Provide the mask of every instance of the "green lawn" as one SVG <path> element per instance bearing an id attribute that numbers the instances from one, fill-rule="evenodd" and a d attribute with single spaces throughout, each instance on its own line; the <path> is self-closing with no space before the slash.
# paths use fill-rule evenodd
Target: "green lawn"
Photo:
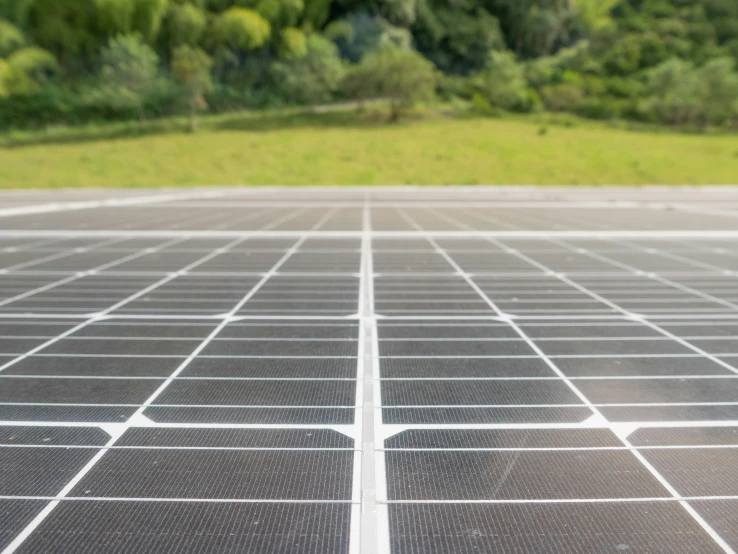
<path id="1" fill-rule="evenodd" d="M 620 130 L 593 123 L 580 123 L 573 127 L 551 125 L 541 134 L 541 123 L 530 120 L 433 118 L 394 125 L 379 123 L 351 114 L 320 114 L 269 119 L 237 115 L 204 120 L 202 131 L 195 135 L 170 131 L 131 137 L 110 138 L 116 128 L 105 130 L 95 139 L 72 130 L 55 138 L 56 143 L 7 146 L 7 137 L 0 147 L 0 188 L 96 186 L 134 187 L 184 185 L 289 184 L 709 184 L 738 183 L 738 135 L 708 135 Z M 43 138 L 33 136 L 22 139 L 32 143 Z"/>

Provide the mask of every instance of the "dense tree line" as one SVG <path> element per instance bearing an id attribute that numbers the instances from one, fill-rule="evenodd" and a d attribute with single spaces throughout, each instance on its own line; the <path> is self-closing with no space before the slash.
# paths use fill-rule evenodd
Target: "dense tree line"
<path id="1" fill-rule="evenodd" d="M 738 6 L 736 0 L 311 0 L 0 0 L 0 125 L 10 126 L 154 117 L 177 113 L 193 114 L 202 108 L 217 111 L 275 105 L 322 103 L 341 99 L 390 98 L 394 117 L 414 101 L 438 95 L 447 100 L 459 99 L 483 114 L 504 111 L 567 111 L 594 118 L 627 118 L 671 124 L 735 127 L 738 114 Z"/>

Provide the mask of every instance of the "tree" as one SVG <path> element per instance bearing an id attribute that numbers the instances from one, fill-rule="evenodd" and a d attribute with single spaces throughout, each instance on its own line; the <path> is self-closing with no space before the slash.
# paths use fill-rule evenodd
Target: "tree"
<path id="1" fill-rule="evenodd" d="M 45 85 L 59 75 L 60 71 L 59 64 L 52 54 L 42 49 L 35 47 L 27 47 L 17 50 L 7 58 L 7 62 L 3 64 L 5 68 L 0 68 L 3 74 L 0 88 L 4 89 L 5 94 L 29 94 L 37 92 Z"/>
<path id="2" fill-rule="evenodd" d="M 699 80 L 693 63 L 673 58 L 650 70 L 647 74 L 648 96 L 644 104 L 646 110 L 655 114 L 656 118 L 664 123 L 678 124 L 693 123 L 699 115 L 703 85 Z"/>
<path id="3" fill-rule="evenodd" d="M 345 20 L 337 20 L 331 23 L 326 29 L 326 36 L 335 42 L 338 46 L 342 56 L 353 62 L 359 62 L 365 54 L 375 51 L 388 46 L 394 46 L 401 49 L 410 49 L 412 42 L 412 36 L 407 29 L 396 27 L 381 18 L 372 16 L 364 12 L 349 15 Z"/>
<path id="4" fill-rule="evenodd" d="M 322 29 L 330 17 L 330 11 L 333 0 L 305 0 L 304 2 L 303 21 L 308 27 L 314 30 Z"/>
<path id="5" fill-rule="evenodd" d="M 376 12 L 393 25 L 400 27 L 409 27 L 416 21 L 416 8 L 417 0 L 372 0 L 370 3 Z"/>
<path id="6" fill-rule="evenodd" d="M 457 6 L 449 7 L 446 2 L 435 2 L 431 5 L 431 0 L 421 0 L 418 10 L 418 20 L 412 30 L 418 50 L 430 59 L 443 71 L 458 74 L 467 74 L 481 69 L 486 61 L 489 50 L 505 50 L 505 42 L 498 19 L 481 7 L 471 11 Z"/>
<path id="7" fill-rule="evenodd" d="M 0 98 L 6 97 L 10 94 L 8 81 L 10 77 L 10 67 L 8 63 L 4 60 L 0 58 Z"/>
<path id="8" fill-rule="evenodd" d="M 305 7 L 303 0 L 259 0 L 254 3 L 253 0 L 237 0 L 235 5 L 253 9 L 274 27 L 288 27 L 296 25 Z"/>
<path id="9" fill-rule="evenodd" d="M 168 0 L 133 0 L 134 4 L 134 8 L 131 27 L 132 31 L 140 33 L 148 42 L 153 42 L 159 32 L 162 21 L 166 13 L 168 4 Z"/>
<path id="10" fill-rule="evenodd" d="M 14 51 L 25 45 L 25 39 L 22 32 L 9 22 L 0 19 L 0 57 L 6 57 Z"/>
<path id="11" fill-rule="evenodd" d="M 175 78 L 185 91 L 189 110 L 189 128 L 191 132 L 197 131 L 197 110 L 205 105 L 204 95 L 212 86 L 210 75 L 211 60 L 207 54 L 200 49 L 184 44 L 175 50 L 173 56 L 171 64 L 172 72 Z"/>
<path id="12" fill-rule="evenodd" d="M 703 122 L 706 129 L 714 123 L 722 123 L 737 115 L 735 111 L 736 106 L 735 102 L 738 97 L 738 74 L 735 70 L 736 64 L 733 59 L 726 57 L 711 60 L 698 70 L 698 81 L 702 83 L 704 96 L 702 100 L 703 112 Z"/>
<path id="13" fill-rule="evenodd" d="M 114 104 L 124 107 L 130 106 L 136 108 L 140 121 L 145 120 L 143 105 L 146 96 L 158 84 L 159 78 L 158 68 L 159 58 L 152 48 L 145 44 L 141 36 L 137 35 L 122 35 L 110 39 L 107 46 L 101 51 L 101 59 L 102 67 L 101 76 L 103 87 Z"/>
<path id="14" fill-rule="evenodd" d="M 389 47 L 365 56 L 361 63 L 352 69 L 344 82 L 344 90 L 352 97 L 361 100 L 368 98 L 388 98 L 391 107 L 390 120 L 395 121 L 408 109 L 418 102 L 433 99 L 438 81 L 438 75 L 432 63 L 413 50 L 404 50 L 393 47 Z"/>
<path id="15" fill-rule="evenodd" d="M 475 87 L 482 96 L 494 107 L 506 110 L 517 111 L 528 111 L 532 108 L 528 89 L 528 84 L 525 77 L 525 67 L 516 62 L 514 54 L 510 52 L 493 52 L 489 54 L 485 69 L 474 78 Z"/>
<path id="16" fill-rule="evenodd" d="M 136 9 L 136 5 L 133 0 L 94 0 L 94 5 L 97 17 L 97 26 L 101 33 L 107 36 L 110 35 L 114 36 L 118 34 L 127 34 L 132 32 L 133 16 Z"/>
<path id="17" fill-rule="evenodd" d="M 93 52 L 98 44 L 95 29 L 97 25 L 97 16 L 94 3 L 88 0 L 35 0 L 29 8 L 28 19 L 29 30 L 31 37 L 36 44 L 54 53 L 62 59 L 71 56 Z"/>
<path id="18" fill-rule="evenodd" d="M 213 39 L 217 45 L 227 46 L 233 49 L 244 51 L 252 50 L 263 46 L 270 37 L 270 24 L 255 11 L 243 8 L 230 8 L 216 19 L 213 26 Z"/>
<path id="19" fill-rule="evenodd" d="M 336 46 L 328 40 L 317 35 L 310 35 L 307 40 L 305 55 L 287 62 L 280 62 L 273 65 L 272 74 L 274 79 L 287 98 L 298 103 L 313 104 L 331 100 L 344 75 L 344 68 Z"/>
<path id="20" fill-rule="evenodd" d="M 207 25 L 207 17 L 205 12 L 201 9 L 191 4 L 185 4 L 183 5 L 171 5 L 168 10 L 162 26 L 162 30 L 160 38 L 170 51 L 183 44 L 195 46 L 203 35 Z"/>
<path id="21" fill-rule="evenodd" d="M 501 25 L 509 46 L 517 55 L 527 59 L 538 56 L 551 54 L 559 47 L 571 44 L 571 36 L 577 21 L 577 13 L 572 0 L 493 0 L 489 2 L 494 6 L 493 14 L 499 17 Z"/>
<path id="22" fill-rule="evenodd" d="M 287 28 L 282 30 L 280 37 L 280 41 L 278 49 L 280 57 L 287 60 L 303 58 L 308 52 L 308 43 L 307 38 L 303 32 L 299 29 L 293 28 Z"/>

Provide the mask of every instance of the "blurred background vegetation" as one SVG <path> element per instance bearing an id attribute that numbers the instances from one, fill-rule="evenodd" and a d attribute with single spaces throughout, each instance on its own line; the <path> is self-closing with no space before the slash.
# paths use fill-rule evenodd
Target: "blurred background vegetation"
<path id="1" fill-rule="evenodd" d="M 11 0 L 9 0 L 0 0 L 0 129 L 28 129 L 99 122 L 140 121 L 184 115 L 194 131 L 199 111 L 214 113 L 383 98 L 389 103 L 389 119 L 396 119 L 413 104 L 438 98 L 480 115 L 496 116 L 504 112 L 568 112 L 584 118 L 634 121 L 699 129 L 738 130 L 738 2 L 734 0 Z"/>

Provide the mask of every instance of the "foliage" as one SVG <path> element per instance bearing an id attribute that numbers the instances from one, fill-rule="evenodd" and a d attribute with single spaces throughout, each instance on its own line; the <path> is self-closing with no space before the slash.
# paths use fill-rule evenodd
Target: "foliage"
<path id="1" fill-rule="evenodd" d="M 389 47 L 369 54 L 349 72 L 343 86 L 345 91 L 352 97 L 361 100 L 369 98 L 386 98 L 390 100 L 391 106 L 390 119 L 395 120 L 417 102 L 432 99 L 438 80 L 438 73 L 430 62 L 412 50 L 404 50 L 394 47 Z"/>
<path id="2" fill-rule="evenodd" d="M 144 97 L 156 84 L 158 80 L 158 68 L 159 58 L 155 51 L 143 42 L 141 36 L 137 35 L 121 35 L 110 40 L 108 44 L 101 52 L 101 74 L 104 93 L 110 97 L 113 104 L 136 107 L 141 121 L 145 118 L 143 109 Z"/>
<path id="3" fill-rule="evenodd" d="M 542 89 L 542 99 L 544 104 L 547 109 L 555 112 L 562 111 L 575 110 L 581 106 L 585 99 L 585 93 L 582 87 L 573 83 L 561 83 L 547 86 Z"/>
<path id="4" fill-rule="evenodd" d="M 10 23 L 1 19 L 0 20 L 0 57 L 4 57 L 10 54 L 14 51 L 22 47 L 26 42 L 22 32 Z"/>
<path id="5" fill-rule="evenodd" d="M 279 49 L 280 57 L 284 59 L 295 59 L 304 57 L 308 52 L 308 42 L 306 36 L 300 29 L 292 28 L 286 28 L 281 33 Z"/>
<path id="6" fill-rule="evenodd" d="M 359 62 L 366 54 L 388 46 L 393 46 L 403 49 L 409 48 L 411 44 L 411 36 L 407 30 L 392 25 L 384 19 L 373 17 L 365 12 L 360 12 L 350 15 L 346 20 L 337 20 L 326 29 L 326 35 L 338 45 L 342 56 L 352 62 Z"/>
<path id="7" fill-rule="evenodd" d="M 213 27 L 213 39 L 216 44 L 226 46 L 236 50 L 249 51 L 264 45 L 270 36 L 270 24 L 254 10 L 233 7 L 227 10 L 215 20 Z"/>
<path id="8" fill-rule="evenodd" d="M 189 128 L 192 133 L 197 129 L 196 111 L 206 106 L 204 95 L 212 86 L 210 75 L 211 59 L 206 53 L 199 49 L 184 45 L 175 50 L 172 61 L 172 71 L 175 78 L 185 91 L 189 106 L 190 120 Z"/>
<path id="9" fill-rule="evenodd" d="M 342 100 L 348 92 L 354 99 L 377 95 L 380 81 L 398 84 L 400 77 L 390 79 L 384 68 L 371 80 L 363 60 L 382 65 L 424 57 L 444 76 L 421 80 L 438 84 L 436 92 L 446 100 L 474 101 L 476 112 L 488 104 L 492 111 L 533 111 L 543 107 L 599 119 L 626 118 L 699 128 L 738 128 L 734 96 L 738 57 L 738 2 L 734 0 L 453 0 L 101 0 L 0 0 L 0 95 L 29 96 L 55 98 L 65 106 L 59 117 L 77 121 L 77 114 L 107 118 L 166 113 L 180 109 L 175 101 L 166 109 L 157 102 L 179 88 L 159 75 L 135 90 L 109 82 L 101 71 L 109 44 L 119 36 L 137 36 L 167 66 L 180 45 L 203 49 L 212 60 L 213 97 L 220 109 Z M 11 64 L 10 57 L 27 48 L 43 50 L 46 70 L 30 75 L 20 66 L 25 54 Z M 391 61 L 386 49 L 409 52 Z M 344 69 L 350 74 L 343 87 L 335 86 Z M 360 90 L 357 82 L 373 85 Z"/>
<path id="10" fill-rule="evenodd" d="M 471 10 L 450 9 L 445 3 L 432 4 L 432 0 L 421 0 L 418 22 L 414 28 L 419 50 L 436 64 L 442 70 L 453 73 L 465 73 L 481 69 L 490 50 L 505 49 L 505 40 L 498 19 L 481 7 Z"/>
<path id="11" fill-rule="evenodd" d="M 278 62 L 273 67 L 273 76 L 279 88 L 288 100 L 302 104 L 329 102 L 340 84 L 344 71 L 343 64 L 339 56 L 337 47 L 331 42 L 317 35 L 312 35 L 306 40 L 305 54 L 288 62 Z"/>
<path id="12" fill-rule="evenodd" d="M 667 61 L 650 71 L 648 75 L 648 96 L 644 103 L 646 113 L 651 113 L 659 120 L 674 124 L 700 123 L 705 126 L 715 123 L 724 123 L 738 116 L 738 75 L 735 71 L 735 61 L 729 58 L 717 58 L 698 68 L 690 63 L 675 58 Z"/>
<path id="13" fill-rule="evenodd" d="M 166 45 L 168 50 L 172 50 L 181 45 L 188 45 L 192 46 L 198 44 L 205 31 L 207 24 L 207 17 L 205 12 L 196 6 L 191 4 L 185 4 L 181 5 L 173 4 L 169 8 L 163 23 L 161 42 Z"/>
<path id="14" fill-rule="evenodd" d="M 35 93 L 48 83 L 53 81 L 58 75 L 60 70 L 59 65 L 53 55 L 46 51 L 36 47 L 25 47 L 12 53 L 0 69 L 1 94 L 24 95 Z"/>
<path id="15" fill-rule="evenodd" d="M 523 66 L 517 63 L 513 54 L 509 52 L 493 52 L 489 54 L 487 63 L 483 71 L 478 74 L 474 80 L 474 86 L 478 94 L 489 102 L 491 106 L 505 110 L 523 112 L 531 111 L 535 106 L 535 102 L 528 89 Z"/>

